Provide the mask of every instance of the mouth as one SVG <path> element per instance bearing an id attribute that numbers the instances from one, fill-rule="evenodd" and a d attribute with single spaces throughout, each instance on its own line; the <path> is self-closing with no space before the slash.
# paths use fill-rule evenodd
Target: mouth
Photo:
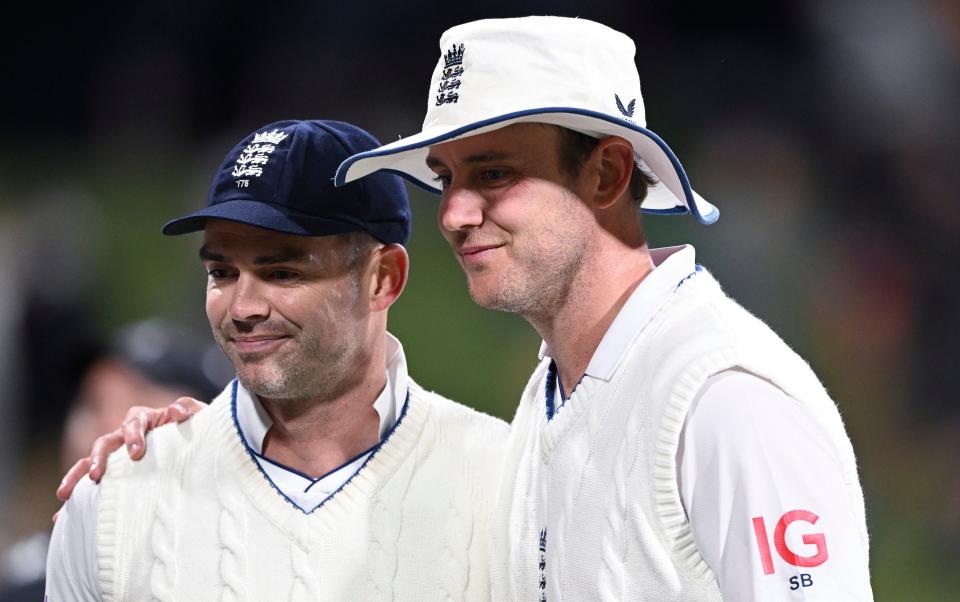
<path id="1" fill-rule="evenodd" d="M 504 242 L 499 244 L 477 245 L 463 246 L 457 252 L 461 259 L 465 264 L 469 264 L 478 262 L 489 257 L 498 249 L 504 246 Z"/>
<path id="2" fill-rule="evenodd" d="M 289 336 L 283 335 L 261 335 L 257 336 L 244 336 L 230 337 L 229 341 L 233 344 L 238 353 L 243 354 L 260 354 L 272 351 L 281 346 Z"/>

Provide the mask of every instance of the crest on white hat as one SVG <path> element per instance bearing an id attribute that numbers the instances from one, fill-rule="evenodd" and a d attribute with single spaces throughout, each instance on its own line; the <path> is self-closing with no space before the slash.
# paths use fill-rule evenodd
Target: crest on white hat
<path id="1" fill-rule="evenodd" d="M 460 25 L 445 31 L 440 40 L 441 55 L 433 74 L 426 113 L 421 133 L 348 158 L 339 167 L 334 182 L 339 185 L 387 168 L 434 192 L 439 192 L 425 160 L 430 146 L 503 128 L 515 123 L 528 122 L 553 124 L 597 137 L 620 136 L 632 143 L 636 161 L 648 167 L 656 179 L 641 207 L 644 212 L 664 214 L 692 213 L 704 225 L 715 222 L 720 211 L 693 191 L 677 156 L 658 135 L 648 129 L 635 61 L 635 45 L 629 37 L 597 22 L 559 17 L 527 17 L 515 19 L 490 19 Z M 465 69 L 464 58 L 467 47 L 470 51 L 469 65 Z"/>
<path id="2" fill-rule="evenodd" d="M 444 67 L 438 88 L 436 99 L 436 107 L 448 103 L 457 103 L 459 99 L 459 92 L 457 91 L 461 85 L 461 81 L 460 77 L 464 74 L 464 69 L 462 64 L 465 50 L 465 45 L 461 42 L 458 47 L 455 43 L 452 47 L 443 57 Z"/>

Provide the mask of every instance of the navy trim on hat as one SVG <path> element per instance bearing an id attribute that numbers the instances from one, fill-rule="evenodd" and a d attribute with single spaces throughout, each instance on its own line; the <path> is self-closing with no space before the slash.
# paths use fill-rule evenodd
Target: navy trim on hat
<path id="1" fill-rule="evenodd" d="M 642 212 L 653 215 L 683 215 L 691 213 L 686 207 L 677 206 L 672 208 L 665 209 L 643 208 Z M 716 221 L 719 216 L 719 210 L 712 212 L 707 215 L 708 218 L 715 215 L 712 221 L 705 223 L 710 224 Z"/>
<path id="2" fill-rule="evenodd" d="M 666 143 L 656 133 L 634 123 L 600 112 L 573 107 L 547 107 L 513 112 L 482 120 L 454 129 L 447 133 L 406 146 L 399 146 L 387 150 L 375 149 L 354 155 L 345 160 L 338 168 L 334 180 L 336 186 L 344 186 L 347 169 L 357 161 L 363 159 L 396 154 L 429 146 L 455 138 L 471 131 L 501 122 L 525 116 L 552 113 L 567 113 L 594 118 L 635 131 L 651 139 L 664 153 L 670 161 L 678 176 L 687 202 L 687 207 L 678 206 L 672 209 L 642 209 L 643 212 L 653 214 L 680 214 L 691 213 L 701 224 L 708 225 L 716 222 L 719 217 L 719 211 L 716 207 L 705 215 L 701 214 L 694 198 L 688 178 L 679 160 Z M 420 187 L 437 194 L 441 192 L 431 183 L 423 182 L 411 174 L 398 170 L 379 170 L 396 173 Z"/>

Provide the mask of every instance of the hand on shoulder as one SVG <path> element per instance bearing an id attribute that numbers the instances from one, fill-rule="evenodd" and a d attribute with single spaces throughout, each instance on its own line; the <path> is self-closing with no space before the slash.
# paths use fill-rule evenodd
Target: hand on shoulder
<path id="1" fill-rule="evenodd" d="M 126 445 L 129 456 L 135 460 L 140 460 L 146 452 L 146 433 L 165 424 L 182 422 L 190 418 L 206 405 L 198 400 L 188 397 L 181 397 L 165 408 L 154 408 L 135 406 L 129 410 L 122 424 L 115 430 L 99 437 L 95 442 L 88 457 L 78 460 L 69 470 L 62 480 L 57 490 L 57 497 L 62 501 L 68 500 L 83 477 L 88 475 L 92 482 L 99 483 L 106 471 L 107 465 L 107 457 L 122 446 Z M 59 513 L 53 517 L 55 522 Z"/>

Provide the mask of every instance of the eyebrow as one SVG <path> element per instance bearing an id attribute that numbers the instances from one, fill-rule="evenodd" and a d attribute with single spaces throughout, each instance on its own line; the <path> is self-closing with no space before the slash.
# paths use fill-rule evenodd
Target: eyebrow
<path id="1" fill-rule="evenodd" d="M 485 163 L 503 160 L 511 158 L 513 154 L 506 152 L 497 152 L 492 151 L 479 153 L 465 157 L 461 162 L 471 164 Z M 431 168 L 446 167 L 446 164 L 441 160 L 433 156 L 428 155 L 426 159 L 426 165 Z"/>
<path id="2" fill-rule="evenodd" d="M 276 254 L 256 257 L 253 261 L 254 265 L 269 265 L 285 263 L 303 262 L 309 260 L 309 254 L 304 250 L 294 247 L 283 247 Z M 204 261 L 224 262 L 229 261 L 227 257 L 221 254 L 211 251 L 205 244 L 199 249 L 199 258 Z"/>
<path id="3" fill-rule="evenodd" d="M 204 261 L 225 261 L 225 256 L 210 251 L 207 245 L 203 245 L 199 250 L 198 254 L 200 259 Z"/>

